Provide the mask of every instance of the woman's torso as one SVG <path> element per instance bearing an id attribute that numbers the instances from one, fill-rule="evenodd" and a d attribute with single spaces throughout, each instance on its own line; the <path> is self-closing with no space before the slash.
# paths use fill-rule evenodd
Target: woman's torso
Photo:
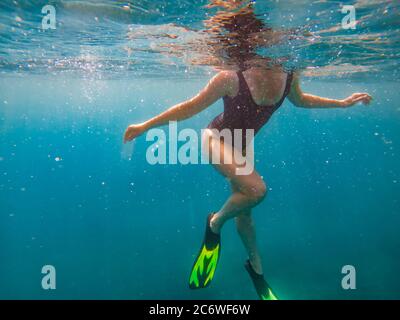
<path id="1" fill-rule="evenodd" d="M 272 115 L 282 104 L 289 92 L 292 78 L 292 74 L 281 71 L 253 68 L 245 71 L 240 71 L 233 75 L 237 77 L 236 83 L 231 90 L 232 94 L 224 97 L 224 111 L 211 122 L 208 128 L 220 130 L 227 129 L 233 131 L 235 129 L 247 130 L 245 129 L 253 129 L 255 134 L 266 124 Z M 245 131 L 243 131 L 241 136 L 245 137 Z"/>

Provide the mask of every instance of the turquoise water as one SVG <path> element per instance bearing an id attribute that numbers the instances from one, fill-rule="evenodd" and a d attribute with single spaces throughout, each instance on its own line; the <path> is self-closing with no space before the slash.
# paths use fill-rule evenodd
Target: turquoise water
<path id="1" fill-rule="evenodd" d="M 150 166 L 144 155 L 150 143 L 142 136 L 131 146 L 122 146 L 122 134 L 128 124 L 140 122 L 197 93 L 214 73 L 211 67 L 196 66 L 161 45 L 176 41 L 189 56 L 198 54 L 193 44 L 207 12 L 202 1 L 195 5 L 188 1 L 140 1 L 128 10 L 120 9 L 124 4 L 113 1 L 50 1 L 57 9 L 57 30 L 40 29 L 44 1 L 3 1 L 0 10 L 0 299 L 256 299 L 254 289 L 243 267 L 246 255 L 232 222 L 224 227 L 221 260 L 212 286 L 202 291 L 190 291 L 186 282 L 202 237 L 206 214 L 220 207 L 229 194 L 228 185 L 211 166 L 197 165 Z M 400 284 L 397 275 L 400 265 L 398 228 L 400 224 L 400 151 L 400 101 L 398 77 L 399 7 L 388 1 L 354 1 L 362 24 L 354 31 L 323 32 L 339 23 L 342 16 L 335 0 L 324 3 L 259 1 L 255 6 L 260 13 L 269 12 L 270 23 L 274 26 L 308 28 L 318 36 L 306 45 L 299 39 L 279 49 L 291 51 L 297 68 L 307 68 L 303 82 L 304 91 L 323 96 L 343 98 L 354 92 L 366 91 L 375 97 L 373 104 L 342 110 L 310 110 L 295 108 L 287 101 L 256 138 L 256 167 L 269 186 L 268 198 L 253 211 L 267 280 L 281 299 L 400 299 Z M 179 129 L 192 128 L 200 132 L 223 108 L 221 101 L 194 118 L 179 124 Z M 343 265 L 354 265 L 357 271 L 357 290 L 344 291 L 341 286 Z M 43 265 L 53 265 L 57 272 L 57 290 L 44 291 L 41 286 Z M 177 39 L 160 36 L 169 33 L 179 35 Z"/>

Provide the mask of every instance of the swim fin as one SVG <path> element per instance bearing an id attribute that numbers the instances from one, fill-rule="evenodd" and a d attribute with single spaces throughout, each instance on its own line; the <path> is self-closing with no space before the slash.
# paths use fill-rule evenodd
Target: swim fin
<path id="1" fill-rule="evenodd" d="M 189 285 L 190 289 L 198 289 L 207 287 L 213 279 L 217 265 L 219 260 L 221 244 L 220 235 L 213 232 L 210 227 L 210 223 L 211 219 L 214 214 L 209 214 L 207 218 L 206 227 L 203 243 L 202 244 L 198 255 L 194 263 L 189 280 Z"/>
<path id="2" fill-rule="evenodd" d="M 251 265 L 249 260 L 247 260 L 245 264 L 245 267 L 249 274 L 252 280 L 260 300 L 279 300 L 276 296 L 272 291 L 268 284 L 265 280 L 263 275 L 256 273 Z"/>

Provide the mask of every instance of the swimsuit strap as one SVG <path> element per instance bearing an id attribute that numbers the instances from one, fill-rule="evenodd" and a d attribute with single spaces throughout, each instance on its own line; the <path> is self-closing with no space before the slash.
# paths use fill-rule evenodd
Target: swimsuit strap
<path id="1" fill-rule="evenodd" d="M 286 97 L 290 92 L 292 82 L 293 78 L 293 72 L 289 72 L 291 73 L 288 73 L 286 84 L 285 92 L 284 96 Z"/>
<path id="2" fill-rule="evenodd" d="M 241 70 L 237 72 L 237 74 L 239 81 L 239 88 L 238 95 L 240 95 L 244 93 L 245 92 L 250 98 L 251 96 L 251 92 L 249 87 L 244 77 L 243 72 L 242 70 Z"/>
<path id="3" fill-rule="evenodd" d="M 284 93 L 280 101 L 277 102 L 274 106 L 274 107 L 279 106 L 282 104 L 290 92 L 292 82 L 293 78 L 293 72 L 289 72 L 291 73 L 288 73 Z"/>

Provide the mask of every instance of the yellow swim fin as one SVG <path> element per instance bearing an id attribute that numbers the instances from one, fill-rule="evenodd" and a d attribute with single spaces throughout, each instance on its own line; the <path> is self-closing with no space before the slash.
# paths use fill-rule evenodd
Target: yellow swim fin
<path id="1" fill-rule="evenodd" d="M 208 214 L 206 228 L 203 242 L 200 249 L 199 253 L 194 263 L 189 280 L 189 285 L 190 289 L 198 289 L 207 287 L 211 282 L 215 274 L 215 272 L 219 259 L 221 246 L 220 235 L 213 232 L 210 227 L 210 222 L 213 214 Z"/>

